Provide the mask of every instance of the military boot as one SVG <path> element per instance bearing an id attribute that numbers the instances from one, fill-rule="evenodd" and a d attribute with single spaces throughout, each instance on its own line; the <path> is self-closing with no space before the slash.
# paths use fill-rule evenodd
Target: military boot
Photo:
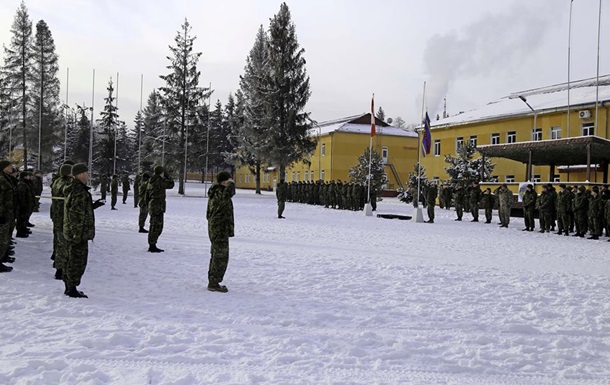
<path id="1" fill-rule="evenodd" d="M 63 273 L 62 269 L 58 268 L 57 270 L 56 268 L 56 272 L 54 278 L 57 280 L 62 280 L 63 278 Z"/>
<path id="2" fill-rule="evenodd" d="M 0 263 L 0 273 L 11 272 L 13 269 L 13 267 L 4 265 L 3 263 Z"/>
<path id="3" fill-rule="evenodd" d="M 150 232 L 143 227 L 140 227 L 139 229 L 139 233 L 148 233 Z"/>
<path id="4" fill-rule="evenodd" d="M 149 244 L 149 247 L 148 252 L 157 253 L 164 252 L 164 250 L 157 248 L 156 244 Z"/>
<path id="5" fill-rule="evenodd" d="M 87 298 L 89 297 L 82 292 L 83 291 L 78 291 L 75 286 L 71 286 L 66 290 L 65 294 L 72 298 Z"/>

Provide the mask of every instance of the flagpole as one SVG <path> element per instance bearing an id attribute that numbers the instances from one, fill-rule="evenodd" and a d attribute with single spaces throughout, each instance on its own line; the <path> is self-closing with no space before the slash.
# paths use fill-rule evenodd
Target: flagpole
<path id="1" fill-rule="evenodd" d="M 595 115 L 595 135 L 599 135 L 598 121 L 599 99 L 599 83 L 600 61 L 600 41 L 601 27 L 602 5 L 602 0 L 599 0 L 599 8 L 598 25 L 597 48 L 597 62 L 596 85 L 596 92 Z"/>
<path id="2" fill-rule="evenodd" d="M 365 207 L 365 216 L 372 216 L 372 208 L 370 200 L 371 184 L 372 174 L 371 176 L 372 162 L 372 153 L 373 137 L 375 134 L 375 126 L 374 103 L 374 93 L 372 94 L 371 109 L 371 132 L 369 148 L 369 158 L 368 173 L 367 177 L 368 181 L 367 198 L 367 203 Z"/>
<path id="3" fill-rule="evenodd" d="M 89 165 L 90 175 L 93 176 L 93 130 L 94 124 L 93 126 L 94 112 L 95 90 L 95 69 L 93 69 L 92 84 L 92 95 L 91 114 L 89 142 Z M 91 178 L 90 181 L 91 184 Z"/>
<path id="4" fill-rule="evenodd" d="M 423 216 L 422 209 L 420 205 L 421 177 L 421 128 L 417 129 L 418 139 L 418 160 L 417 191 L 415 199 L 416 199 L 415 205 L 416 209 L 416 214 L 415 218 L 414 218 L 416 222 L 423 222 Z M 426 87 L 426 83 L 424 80 L 422 103 L 422 117 L 421 121 L 423 125 L 425 109 Z"/>

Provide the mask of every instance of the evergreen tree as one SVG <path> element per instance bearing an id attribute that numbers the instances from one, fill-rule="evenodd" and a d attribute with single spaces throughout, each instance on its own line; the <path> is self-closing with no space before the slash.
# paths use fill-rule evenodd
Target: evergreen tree
<path id="1" fill-rule="evenodd" d="M 369 164 L 369 157 L 370 155 L 371 165 L 370 175 L 372 176 L 371 183 L 371 187 L 379 191 L 388 181 L 383 159 L 380 154 L 373 149 L 371 154 L 369 148 L 366 148 L 363 154 L 358 157 L 358 164 L 350 168 L 349 175 L 351 182 L 364 184 L 368 186 Z"/>
<path id="2" fill-rule="evenodd" d="M 134 147 L 134 151 L 130 153 L 133 154 L 132 161 L 133 165 L 132 168 L 138 172 L 138 173 L 142 172 L 141 166 L 142 158 L 142 138 L 144 130 L 144 117 L 141 110 L 137 112 L 137 113 L 134 119 L 134 140 L 135 142 Z"/>
<path id="3" fill-rule="evenodd" d="M 74 129 L 70 131 L 67 154 L 69 159 L 73 160 L 76 163 L 88 163 L 91 123 L 89 116 L 91 108 L 84 105 L 77 105 L 77 108 L 75 116 L 75 125 Z"/>
<path id="4" fill-rule="evenodd" d="M 208 148 L 209 124 L 210 117 L 209 108 L 207 103 L 202 103 L 197 107 L 196 117 L 190 128 L 189 135 L 189 149 L 188 153 L 189 161 L 189 166 L 193 167 L 201 172 L 203 178 L 205 174 L 206 166 L 206 158 L 209 164 L 208 152 Z"/>
<path id="5" fill-rule="evenodd" d="M 0 71 L 0 158 L 9 159 L 8 146 L 9 148 L 9 140 L 14 141 L 10 135 L 15 132 L 16 122 L 16 106 L 15 95 L 8 78 L 5 73 Z"/>
<path id="6" fill-rule="evenodd" d="M 24 167 L 28 168 L 28 144 L 27 127 L 31 111 L 29 106 L 31 97 L 31 88 L 33 77 L 33 68 L 32 64 L 33 58 L 32 23 L 29 17 L 27 9 L 23 1 L 22 1 L 14 19 L 11 29 L 12 36 L 9 49 L 5 47 L 5 62 L 6 80 L 9 87 L 14 93 L 14 101 L 19 110 L 19 116 L 15 116 L 15 121 L 20 126 L 21 136 L 21 143 L 23 147 L 23 159 Z M 12 138 L 16 137 L 15 131 Z"/>
<path id="7" fill-rule="evenodd" d="M 229 135 L 228 126 L 224 116 L 223 108 L 219 99 L 215 105 L 215 109 L 210 114 L 210 133 L 209 138 L 210 142 L 209 153 L 209 158 L 210 166 L 217 170 L 221 170 L 226 169 L 228 165 L 225 161 L 225 153 L 230 151 L 231 147 L 229 141 Z"/>
<path id="8" fill-rule="evenodd" d="M 187 129 L 196 115 L 197 106 L 204 97 L 208 96 L 209 90 L 198 86 L 200 73 L 197 69 L 197 63 L 202 53 L 193 51 L 195 36 L 191 36 L 191 28 L 186 18 L 174 40 L 176 45 L 170 46 L 171 56 L 167 56 L 170 63 L 167 67 L 171 72 L 166 75 L 161 75 L 160 78 L 165 81 L 165 86 L 160 88 L 163 98 L 163 104 L 165 111 L 165 125 L 169 132 L 169 138 L 175 145 L 169 147 L 165 161 L 167 166 L 179 170 L 179 193 L 184 195 L 184 187 L 185 177 L 182 163 L 184 159 L 185 143 L 187 139 Z"/>
<path id="9" fill-rule="evenodd" d="M 285 179 L 285 171 L 287 166 L 304 159 L 316 149 L 316 142 L 310 138 L 309 132 L 311 125 L 309 121 L 309 113 L 304 111 L 311 92 L 305 66 L 304 49 L 300 48 L 297 39 L 295 26 L 291 19 L 290 11 L 286 3 L 282 3 L 279 13 L 272 18 L 269 29 L 269 37 L 267 45 L 268 61 L 268 70 L 264 80 L 265 90 L 265 111 L 267 115 L 267 128 L 269 129 L 265 146 L 269 162 L 278 166 L 280 179 Z"/>
<path id="10" fill-rule="evenodd" d="M 380 106 L 376 114 L 376 118 L 380 120 L 385 122 L 385 117 L 386 119 L 385 112 L 381 106 Z"/>
<path id="11" fill-rule="evenodd" d="M 420 197 L 423 196 L 423 193 L 427 187 L 429 187 L 431 183 L 426 175 L 426 171 L 423 166 L 419 167 L 419 163 L 416 163 L 412 172 L 410 172 L 408 178 L 407 189 L 399 194 L 399 199 L 406 203 L 413 203 L 413 207 L 418 207 L 418 202 L 423 199 L 416 199 L 418 190 L 418 174 L 419 176 Z"/>
<path id="12" fill-rule="evenodd" d="M 117 173 L 125 172 L 129 173 L 133 172 L 133 155 L 137 153 L 137 148 L 136 131 L 132 130 L 128 130 L 126 123 L 123 121 L 119 121 L 117 126 L 116 135 L 117 139 L 116 146 L 116 167 Z"/>
<path id="13" fill-rule="evenodd" d="M 160 94 L 154 91 L 148 96 L 147 104 L 143 112 L 143 125 L 142 144 L 141 148 L 142 154 L 141 161 L 143 170 L 152 170 L 156 164 L 164 164 L 164 142 L 166 138 L 165 131 L 162 102 Z"/>
<path id="14" fill-rule="evenodd" d="M 104 99 L 105 103 L 103 109 L 100 113 L 101 118 L 97 120 L 97 136 L 94 142 L 95 148 L 95 153 L 94 166 L 95 170 L 100 172 L 100 175 L 104 174 L 111 175 L 115 173 L 115 140 L 121 124 L 119 120 L 118 109 L 115 103 L 113 81 L 111 77 L 107 85 L 108 96 Z M 118 147 L 116 156 L 118 157 Z"/>
<path id="15" fill-rule="evenodd" d="M 393 126 L 396 127 L 400 128 L 404 128 L 406 123 L 405 122 L 400 116 L 397 116 L 393 121 Z"/>
<path id="16" fill-rule="evenodd" d="M 488 181 L 491 176 L 495 166 L 488 157 L 484 162 L 482 157 L 473 160 L 477 148 L 468 141 L 458 149 L 457 158 L 450 155 L 445 155 L 445 162 L 449 164 L 445 169 L 450 178 L 450 182 L 454 184 L 458 183 L 464 186 L 469 186 L 474 182 L 483 182 Z"/>
<path id="17" fill-rule="evenodd" d="M 36 25 L 36 33 L 34 41 L 33 76 L 32 92 L 33 112 L 30 135 L 31 138 L 38 138 L 38 144 L 41 150 L 40 161 L 41 168 L 55 170 L 59 164 L 59 155 L 63 146 L 59 146 L 60 142 L 63 137 L 63 122 L 59 95 L 60 89 L 60 83 L 58 77 L 58 57 L 55 51 L 55 44 L 50 30 L 45 21 L 41 20 Z"/>
<path id="18" fill-rule="evenodd" d="M 265 159 L 267 139 L 269 130 L 269 124 L 265 102 L 267 97 L 265 80 L 269 70 L 268 36 L 261 24 L 258 31 L 254 45 L 247 58 L 243 76 L 240 77 L 240 89 L 236 95 L 237 100 L 234 117 L 234 123 L 231 127 L 231 139 L 235 148 L 234 155 L 229 158 L 234 165 L 247 165 L 251 173 L 255 175 L 256 186 L 255 193 L 260 195 L 261 167 L 262 163 Z"/>

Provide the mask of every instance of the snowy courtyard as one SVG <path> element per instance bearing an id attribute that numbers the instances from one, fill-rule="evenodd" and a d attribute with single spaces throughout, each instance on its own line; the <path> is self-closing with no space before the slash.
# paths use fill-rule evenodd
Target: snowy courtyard
<path id="1" fill-rule="evenodd" d="M 277 219 L 275 194 L 239 190 L 234 198 L 236 237 L 231 239 L 230 263 L 225 280 L 227 294 L 206 291 L 209 250 L 203 184 L 187 184 L 186 198 L 169 191 L 164 231 L 158 244 L 166 253 L 148 254 L 146 234 L 139 234 L 133 198 L 113 212 L 108 205 L 96 210 L 96 237 L 89 250 L 89 264 L 80 287 L 90 299 L 74 299 L 63 295 L 63 282 L 52 279 L 52 232 L 48 199 L 42 201 L 41 212 L 32 215 L 33 233 L 28 239 L 17 239 L 14 272 L 0 275 L 0 362 L 0 384 L 178 384 L 376 384 L 453 385 L 472 384 L 591 385 L 610 384 L 610 243 L 549 234 L 523 233 L 523 219 L 512 217 L 509 229 L 498 228 L 496 211 L 492 224 L 472 223 L 467 213 L 463 222 L 454 222 L 455 212 L 436 208 L 436 224 L 365 217 L 363 213 L 288 203 L 283 220 Z M 412 214 L 413 207 L 387 198 L 378 204 L 378 212 Z"/>

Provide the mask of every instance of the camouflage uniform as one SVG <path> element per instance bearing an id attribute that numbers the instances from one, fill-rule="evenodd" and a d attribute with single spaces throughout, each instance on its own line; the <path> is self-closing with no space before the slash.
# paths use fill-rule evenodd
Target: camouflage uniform
<path id="1" fill-rule="evenodd" d="M 101 178 L 100 187 L 101 199 L 105 201 L 108 190 L 109 186 L 108 185 L 108 179 L 105 175 Z"/>
<path id="2" fill-rule="evenodd" d="M 482 194 L 482 205 L 485 211 L 486 222 L 484 223 L 491 223 L 494 205 L 494 196 L 491 192 L 491 191 L 488 187 Z"/>
<path id="3" fill-rule="evenodd" d="M 434 209 L 438 193 L 437 185 L 433 184 L 426 187 L 425 194 L 426 201 L 427 205 L 428 223 L 434 223 L 435 214 Z"/>
<path id="4" fill-rule="evenodd" d="M 603 211 L 602 206 L 603 202 L 595 187 L 594 188 L 592 195 L 589 201 L 588 215 L 589 219 L 590 227 L 590 231 L 591 237 L 588 239 L 597 239 L 601 233 L 600 213 Z"/>
<path id="5" fill-rule="evenodd" d="M 92 197 L 89 191 L 89 187 L 75 179 L 70 186 L 71 190 L 66 197 L 64 210 L 63 235 L 67 244 L 67 257 L 64 266 L 63 278 L 67 288 L 79 286 L 87 265 L 88 253 L 88 241 L 94 239 L 95 235 L 95 221 Z"/>
<path id="6" fill-rule="evenodd" d="M 478 222 L 479 212 L 479 203 L 481 199 L 481 194 L 482 192 L 478 186 L 479 185 L 475 185 L 471 187 L 469 197 L 469 201 L 470 211 L 473 217 L 473 222 Z"/>
<path id="7" fill-rule="evenodd" d="M 138 191 L 139 200 L 138 203 L 140 209 L 139 216 L 139 220 L 138 222 L 140 230 L 144 228 L 146 220 L 148 216 L 148 206 L 146 198 L 146 194 L 148 185 L 148 178 L 142 177 L 138 185 L 134 187 L 134 192 Z"/>
<path id="8" fill-rule="evenodd" d="M 115 209 L 116 203 L 117 203 L 118 189 L 118 178 L 115 174 L 112 179 L 110 187 L 111 199 L 111 209 Z"/>
<path id="9" fill-rule="evenodd" d="M 35 206 L 35 202 L 34 193 L 30 184 L 26 179 L 28 173 L 22 172 L 20 175 L 19 181 L 17 187 L 17 236 L 20 237 L 27 235 L 27 228 L 28 220 Z"/>
<path id="10" fill-rule="evenodd" d="M 12 230 L 12 223 L 14 223 L 14 188 L 9 175 L 0 170 L 0 258 L 6 255 L 9 249 Z"/>
<path id="11" fill-rule="evenodd" d="M 53 232 L 54 236 L 53 251 L 53 255 L 55 256 L 54 265 L 55 268 L 63 271 L 65 268 L 65 263 L 67 259 L 67 246 L 63 234 L 65 196 L 63 191 L 71 191 L 71 188 L 66 190 L 65 187 L 75 182 L 71 176 L 62 176 L 54 181 L 51 187 L 52 199 L 50 211 L 50 215 L 53 223 Z"/>
<path id="12" fill-rule="evenodd" d="M 455 210 L 457 215 L 457 221 L 462 221 L 464 203 L 465 195 L 463 188 L 459 185 L 457 185 L 453 191 L 453 198 L 455 206 Z"/>
<path id="13" fill-rule="evenodd" d="M 277 212 L 278 218 L 283 218 L 282 214 L 285 208 L 285 205 L 287 193 L 287 187 L 285 182 L 281 181 L 279 182 L 276 188 L 276 195 L 278 207 L 278 211 Z"/>
<path id="14" fill-rule="evenodd" d="M 150 223 L 148 238 L 149 245 L 155 245 L 163 230 L 164 218 L 164 214 L 166 210 L 166 190 L 174 188 L 174 181 L 166 175 L 158 175 L 156 174 L 149 180 L 146 193 L 147 197 L 148 211 L 150 216 L 149 225 Z"/>
<path id="15" fill-rule="evenodd" d="M 122 190 L 123 194 L 122 203 L 125 204 L 126 204 L 128 193 L 130 190 L 131 189 L 129 176 L 126 174 L 125 174 L 122 179 Z"/>
<path id="16" fill-rule="evenodd" d="M 577 191 L 577 192 L 573 201 L 573 208 L 575 219 L 576 235 L 582 237 L 585 235 L 588 230 L 587 214 L 588 210 L 588 199 L 585 193 L 585 186 L 580 186 Z"/>
<path id="17" fill-rule="evenodd" d="M 142 178 L 141 174 L 137 174 L 135 179 L 134 182 L 133 188 L 134 196 L 134 208 L 137 208 L 139 203 L 139 186 L 142 179 Z"/>
<path id="18" fill-rule="evenodd" d="M 551 195 L 546 186 L 544 186 L 542 192 L 539 197 L 540 223 L 540 233 L 549 232 L 552 220 L 553 210 L 553 199 Z"/>
<path id="19" fill-rule="evenodd" d="M 525 231 L 533 231 L 535 228 L 535 220 L 534 216 L 537 198 L 537 194 L 532 185 L 532 189 L 528 188 L 525 192 L 522 199 L 525 225 Z"/>
<path id="20" fill-rule="evenodd" d="M 206 215 L 208 223 L 208 233 L 211 244 L 211 255 L 208 274 L 209 285 L 216 285 L 223 281 L 229 259 L 229 238 L 234 236 L 234 221 L 233 204 L 231 199 L 235 192 L 235 186 L 232 181 L 226 187 L 218 183 L 213 184 L 208 193 L 209 198 Z"/>
<path id="21" fill-rule="evenodd" d="M 501 223 L 501 227 L 508 227 L 510 221 L 510 217 L 513 200 L 513 194 L 511 190 L 504 184 L 498 191 L 499 209 L 499 214 Z"/>
<path id="22" fill-rule="evenodd" d="M 560 191 L 557 195 L 556 207 L 557 217 L 558 234 L 562 234 L 569 235 L 569 230 L 568 209 L 570 202 L 569 191 L 567 191 L 564 185 L 560 186 Z"/>

